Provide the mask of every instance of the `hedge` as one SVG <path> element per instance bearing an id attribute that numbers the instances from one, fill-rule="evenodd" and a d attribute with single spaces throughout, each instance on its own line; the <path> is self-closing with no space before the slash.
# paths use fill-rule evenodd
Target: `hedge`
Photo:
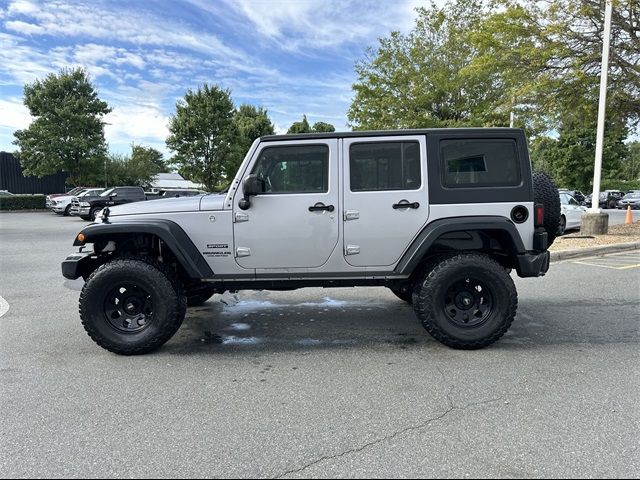
<path id="1" fill-rule="evenodd" d="M 11 196 L 0 196 L 0 210 L 24 210 L 45 209 L 45 195 L 15 195 Z"/>

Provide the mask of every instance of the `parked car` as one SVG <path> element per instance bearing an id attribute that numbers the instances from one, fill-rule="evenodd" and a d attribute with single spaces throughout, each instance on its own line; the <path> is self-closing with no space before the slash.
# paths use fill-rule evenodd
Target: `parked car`
<path id="1" fill-rule="evenodd" d="M 564 192 L 560 192 L 561 216 L 558 231 L 558 235 L 563 235 L 566 230 L 580 228 L 582 215 L 587 211 L 586 207 L 580 205 L 578 201 L 573 197 Z"/>
<path id="2" fill-rule="evenodd" d="M 616 207 L 619 209 L 627 209 L 628 205 L 633 209 L 640 209 L 640 192 L 636 193 L 630 193 L 626 195 L 620 200 L 617 203 Z"/>
<path id="3" fill-rule="evenodd" d="M 58 197 L 65 196 L 74 196 L 78 194 L 82 191 L 87 189 L 89 187 L 76 187 L 66 193 L 51 194 L 46 196 L 45 200 L 45 204 L 46 208 L 50 209 L 51 207 L 51 200 Z"/>
<path id="4" fill-rule="evenodd" d="M 74 216 L 80 216 L 80 202 L 84 201 L 88 201 L 91 197 L 97 197 L 106 190 L 103 188 L 98 189 L 90 189 L 80 193 L 79 195 L 72 197 L 69 211 L 69 215 Z"/>
<path id="5" fill-rule="evenodd" d="M 563 189 L 559 189 L 560 194 L 561 193 L 566 193 L 571 196 L 580 204 L 582 204 L 585 200 L 585 196 L 582 192 L 577 190 Z"/>
<path id="6" fill-rule="evenodd" d="M 80 210 L 79 216 L 84 219 L 93 221 L 101 210 L 108 207 L 147 200 L 142 187 L 129 186 L 127 187 L 116 187 L 105 191 L 97 197 L 86 198 L 79 202 Z"/>
<path id="7" fill-rule="evenodd" d="M 100 194 L 105 189 L 101 188 L 87 188 L 89 189 L 82 190 L 75 195 L 70 195 L 58 196 L 51 199 L 51 210 L 57 214 L 61 214 L 65 216 L 70 215 L 70 211 L 72 207 L 72 200 L 77 197 L 83 197 L 86 195 L 92 196 L 96 196 Z"/>
<path id="8" fill-rule="evenodd" d="M 624 196 L 624 192 L 613 190 L 605 190 L 604 192 L 600 192 L 599 197 L 599 208 L 607 209 L 611 209 L 616 208 L 617 202 Z M 590 207 L 592 206 L 592 196 L 590 193 L 585 199 L 585 206 Z"/>
<path id="9" fill-rule="evenodd" d="M 0 196 L 14 196 L 14 194 L 6 190 L 0 190 Z"/>

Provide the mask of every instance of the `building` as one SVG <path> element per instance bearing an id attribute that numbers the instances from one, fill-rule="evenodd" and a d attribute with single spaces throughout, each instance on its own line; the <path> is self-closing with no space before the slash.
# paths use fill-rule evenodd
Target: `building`
<path id="1" fill-rule="evenodd" d="M 186 180 L 178 173 L 160 173 L 151 181 L 151 193 L 161 189 L 170 189 L 174 188 L 178 189 L 203 189 L 202 185 Z"/>

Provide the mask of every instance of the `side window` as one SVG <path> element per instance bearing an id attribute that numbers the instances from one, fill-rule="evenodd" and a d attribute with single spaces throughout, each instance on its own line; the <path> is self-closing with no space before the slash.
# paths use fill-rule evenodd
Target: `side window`
<path id="1" fill-rule="evenodd" d="M 572 205 L 577 206 L 580 204 L 573 198 L 575 197 L 569 196 L 569 204 Z"/>
<path id="2" fill-rule="evenodd" d="M 365 191 L 398 190 L 418 190 L 421 186 L 421 170 L 419 142 L 406 142 L 355 143 L 350 146 L 349 156 L 350 180 L 350 188 L 352 192 Z"/>
<path id="3" fill-rule="evenodd" d="M 298 146 L 284 146 L 268 147 L 262 150 L 252 172 L 258 175 L 258 179 L 264 180 L 267 193 L 326 193 L 329 189 L 329 149 L 327 145 L 300 145 Z"/>
<path id="4" fill-rule="evenodd" d="M 521 184 L 520 166 L 518 159 L 515 141 L 510 139 L 451 139 L 440 141 L 440 155 L 443 174 L 443 185 L 450 188 L 482 186 L 516 186 Z"/>
<path id="5" fill-rule="evenodd" d="M 570 203 L 569 202 L 568 198 L 569 198 L 566 194 L 562 193 L 561 195 L 560 193 L 560 200 L 562 205 L 566 205 Z"/>

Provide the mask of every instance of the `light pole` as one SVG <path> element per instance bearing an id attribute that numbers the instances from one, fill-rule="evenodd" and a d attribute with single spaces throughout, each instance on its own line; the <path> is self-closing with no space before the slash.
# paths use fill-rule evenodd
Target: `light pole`
<path id="1" fill-rule="evenodd" d="M 599 207 L 599 197 L 601 181 L 603 145 L 604 137 L 608 68 L 611 26 L 612 10 L 612 0 L 606 0 L 605 9 L 603 44 L 600 89 L 597 128 L 596 146 L 594 172 L 592 199 L 592 206 L 582 218 L 582 225 L 581 232 L 586 235 L 593 234 L 606 234 L 608 230 L 608 214 L 602 213 Z"/>

